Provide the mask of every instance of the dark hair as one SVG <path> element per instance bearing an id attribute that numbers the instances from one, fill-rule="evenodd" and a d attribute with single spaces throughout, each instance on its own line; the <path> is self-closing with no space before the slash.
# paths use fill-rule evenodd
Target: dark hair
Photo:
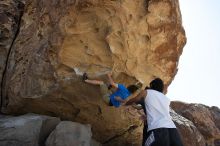
<path id="1" fill-rule="evenodd" d="M 147 86 L 146 85 L 145 90 L 149 89 L 151 88 Z"/>
<path id="2" fill-rule="evenodd" d="M 127 88 L 130 93 L 132 94 L 139 89 L 138 88 L 136 85 L 129 85 Z"/>
<path id="3" fill-rule="evenodd" d="M 160 78 L 157 78 L 153 80 L 150 82 L 150 88 L 157 91 L 162 92 L 163 92 L 164 87 L 164 83 L 163 82 Z"/>

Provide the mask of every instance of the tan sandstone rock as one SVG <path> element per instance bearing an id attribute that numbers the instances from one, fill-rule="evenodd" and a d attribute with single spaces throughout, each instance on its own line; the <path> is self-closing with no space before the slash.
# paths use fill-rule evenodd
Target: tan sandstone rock
<path id="1" fill-rule="evenodd" d="M 160 77 L 164 80 L 166 87 L 170 84 L 176 73 L 178 61 L 186 41 L 184 30 L 182 26 L 181 17 L 178 1 L 168 0 L 151 1 L 145 0 L 69 0 L 55 0 L 51 1 L 41 0 L 26 0 L 25 9 L 21 20 L 20 31 L 11 49 L 8 61 L 6 73 L 4 76 L 3 96 L 4 102 L 1 111 L 5 113 L 14 113 L 18 114 L 32 112 L 51 115 L 87 124 L 91 124 L 93 132 L 94 138 L 102 143 L 113 143 L 119 139 L 122 144 L 138 145 L 141 143 L 141 123 L 137 117 L 126 112 L 123 107 L 117 108 L 105 106 L 101 99 L 100 92 L 98 87 L 86 84 L 81 81 L 81 76 L 84 71 L 88 72 L 89 76 L 93 78 L 99 78 L 106 80 L 104 74 L 112 70 L 114 81 L 126 84 L 140 82 L 145 86 L 155 77 Z M 128 139 L 122 139 L 124 135 L 128 135 Z M 138 143 L 133 144 L 133 140 Z"/>

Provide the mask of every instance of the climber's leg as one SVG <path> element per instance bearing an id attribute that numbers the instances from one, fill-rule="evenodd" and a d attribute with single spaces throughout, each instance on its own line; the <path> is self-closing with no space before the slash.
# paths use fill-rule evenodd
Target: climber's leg
<path id="1" fill-rule="evenodd" d="M 99 85 L 104 84 L 104 82 L 99 80 L 94 80 L 88 79 L 88 77 L 87 73 L 84 73 L 82 79 L 83 77 L 83 81 L 87 83 L 95 85 Z"/>
<path id="2" fill-rule="evenodd" d="M 87 79 L 83 81 L 86 81 L 84 82 L 95 85 L 99 85 L 104 84 L 104 82 L 99 80 L 93 80 Z"/>
<path id="3" fill-rule="evenodd" d="M 109 89 L 108 91 L 108 87 L 105 83 L 101 83 L 103 84 L 100 84 L 100 88 L 103 100 L 108 106 L 113 106 L 110 100 L 110 97 L 111 93 Z"/>
<path id="4" fill-rule="evenodd" d="M 108 86 L 102 81 L 98 80 L 94 80 L 88 79 L 88 77 L 87 73 L 84 73 L 83 76 L 83 81 L 90 84 L 95 85 L 99 85 L 100 87 L 101 92 L 103 100 L 108 106 L 113 106 L 110 100 L 111 91 L 109 89 L 108 91 Z"/>

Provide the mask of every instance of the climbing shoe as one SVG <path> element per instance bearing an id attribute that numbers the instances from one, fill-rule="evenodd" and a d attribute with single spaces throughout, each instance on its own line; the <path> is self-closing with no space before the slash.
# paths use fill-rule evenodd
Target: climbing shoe
<path id="1" fill-rule="evenodd" d="M 87 73 L 84 73 L 82 77 L 83 82 L 84 81 L 88 79 L 88 77 Z"/>

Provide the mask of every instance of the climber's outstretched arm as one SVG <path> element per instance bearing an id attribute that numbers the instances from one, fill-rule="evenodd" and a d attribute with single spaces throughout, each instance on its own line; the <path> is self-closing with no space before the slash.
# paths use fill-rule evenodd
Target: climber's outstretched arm
<path id="1" fill-rule="evenodd" d="M 125 103 L 124 105 L 126 106 L 131 105 L 140 101 L 144 99 L 142 98 L 145 98 L 147 96 L 147 92 L 148 91 L 145 90 L 141 91 L 138 95 L 133 98 L 132 98 Z"/>
<path id="2" fill-rule="evenodd" d="M 116 95 L 115 100 L 116 100 L 122 103 L 125 103 L 126 101 L 127 100 L 123 100 L 121 97 L 117 96 Z"/>

